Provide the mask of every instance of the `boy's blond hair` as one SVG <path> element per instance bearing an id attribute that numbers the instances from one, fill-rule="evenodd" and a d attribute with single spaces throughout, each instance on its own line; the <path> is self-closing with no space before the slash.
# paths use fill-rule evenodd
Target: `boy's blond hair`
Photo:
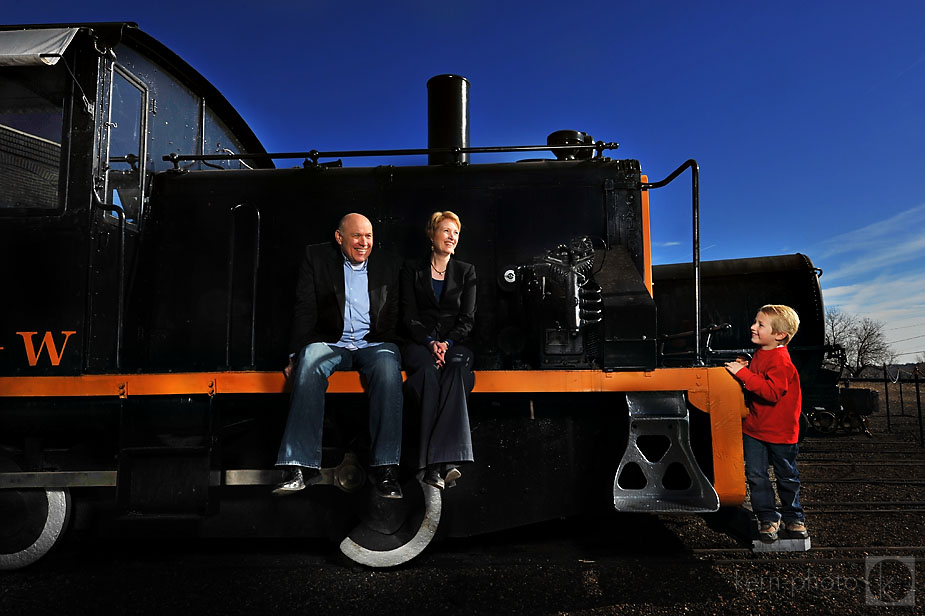
<path id="1" fill-rule="evenodd" d="M 772 333 L 782 333 L 786 334 L 786 338 L 781 341 L 781 345 L 787 345 L 797 333 L 799 327 L 800 321 L 799 317 L 795 310 L 788 306 L 784 305 L 779 305 L 769 304 L 761 307 L 760 311 L 769 317 Z"/>

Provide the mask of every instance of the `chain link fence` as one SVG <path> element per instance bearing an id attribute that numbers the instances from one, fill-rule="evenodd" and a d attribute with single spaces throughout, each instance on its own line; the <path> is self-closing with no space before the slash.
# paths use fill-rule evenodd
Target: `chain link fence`
<path id="1" fill-rule="evenodd" d="M 923 370 L 917 365 L 911 366 L 889 366 L 885 365 L 877 369 L 882 375 L 878 378 L 871 376 L 869 369 L 865 377 L 844 378 L 840 379 L 840 397 L 845 416 L 856 413 L 863 417 L 877 411 L 885 413 L 887 431 L 891 433 L 896 422 L 917 422 L 919 446 L 925 447 L 925 427 L 923 427 L 922 388 Z"/>

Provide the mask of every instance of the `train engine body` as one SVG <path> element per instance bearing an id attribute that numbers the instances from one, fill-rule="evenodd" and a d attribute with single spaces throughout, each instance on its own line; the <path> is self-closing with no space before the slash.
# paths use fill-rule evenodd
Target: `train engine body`
<path id="1" fill-rule="evenodd" d="M 372 153 L 308 153 L 291 168 L 276 168 L 244 121 L 213 87 L 181 59 L 130 23 L 0 28 L 0 227 L 5 300 L 0 311 L 0 503 L 17 512 L 21 530 L 0 544 L 0 567 L 22 566 L 44 553 L 72 517 L 77 526 L 94 516 L 178 520 L 186 532 L 202 535 L 296 535 L 344 538 L 341 549 L 356 561 L 380 567 L 405 562 L 431 540 L 435 526 L 448 536 L 466 536 L 594 510 L 699 512 L 742 503 L 745 491 L 741 444 L 742 392 L 701 339 L 702 321 L 742 328 L 758 306 L 717 291 L 701 299 L 701 274 L 708 285 L 723 270 L 692 263 L 663 269 L 664 295 L 650 256 L 648 182 L 637 161 L 608 158 L 606 145 L 576 131 L 554 132 L 547 145 L 556 158 L 473 164 L 462 121 L 444 131 L 431 111 L 431 142 L 425 151 L 387 153 L 431 156 L 429 163 L 344 167 L 342 159 Z M 459 257 L 477 267 L 476 384 L 470 410 L 476 461 L 459 488 L 443 498 L 406 476 L 411 489 L 401 509 L 381 508 L 365 487 L 364 390 L 357 374 L 335 373 L 326 407 L 323 485 L 291 499 L 273 500 L 268 491 L 280 474 L 273 465 L 289 402 L 284 376 L 298 262 L 306 244 L 329 241 L 341 215 L 360 211 L 374 223 L 375 250 L 418 259 L 428 248 L 422 227 L 432 211 L 454 210 L 464 222 Z M 781 276 L 776 300 L 795 304 L 804 321 L 800 343 L 821 346 L 822 299 L 811 262 L 789 268 L 771 258 L 767 280 L 773 288 L 776 270 L 795 269 L 806 283 L 796 287 Z M 464 114 L 468 82 L 453 75 L 431 80 L 431 106 Z M 412 459 L 414 420 L 406 410 L 405 458 Z M 511 153 L 534 152 L 533 146 L 507 148 Z M 733 353 L 739 338 L 720 345 Z M 808 354 L 805 370 L 819 363 Z"/>

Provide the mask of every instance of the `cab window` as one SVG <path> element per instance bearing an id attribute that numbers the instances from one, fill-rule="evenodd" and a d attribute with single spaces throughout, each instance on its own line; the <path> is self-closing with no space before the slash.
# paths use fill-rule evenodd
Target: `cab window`
<path id="1" fill-rule="evenodd" d="M 45 210 L 60 208 L 59 194 L 65 91 L 66 84 L 63 65 L 51 67 L 4 67 L 0 73 L 0 210 Z"/>
<path id="2" fill-rule="evenodd" d="M 219 154 L 226 155 L 243 153 L 245 150 L 226 125 L 215 113 L 211 108 L 206 106 L 204 113 L 204 133 L 203 154 Z M 227 169 L 249 168 L 251 160 L 243 159 L 233 159 L 229 160 L 211 161 L 207 167 L 221 167 Z"/>
<path id="3" fill-rule="evenodd" d="M 122 206 L 125 213 L 127 223 L 133 223 L 140 216 L 143 193 L 144 148 L 145 118 L 144 113 L 146 96 L 142 86 L 116 65 L 113 69 L 109 119 L 108 123 L 109 131 L 108 157 L 107 162 L 106 202 Z"/>

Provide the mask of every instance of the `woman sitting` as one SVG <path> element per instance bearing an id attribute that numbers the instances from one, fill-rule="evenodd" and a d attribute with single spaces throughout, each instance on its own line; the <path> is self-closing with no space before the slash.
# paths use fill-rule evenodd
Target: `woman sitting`
<path id="1" fill-rule="evenodd" d="M 459 217 L 449 210 L 432 214 L 426 232 L 431 242 L 431 250 L 426 259 L 408 262 L 403 269 L 401 280 L 402 323 L 411 341 L 402 350 L 402 360 L 408 376 L 407 383 L 421 407 L 419 469 L 424 470 L 424 481 L 437 488 L 452 487 L 461 475 L 458 464 L 474 461 L 466 400 L 474 385 L 473 354 L 465 345 L 472 329 L 476 307 L 476 273 L 473 265 L 451 258 L 458 244 L 461 225 Z"/>

